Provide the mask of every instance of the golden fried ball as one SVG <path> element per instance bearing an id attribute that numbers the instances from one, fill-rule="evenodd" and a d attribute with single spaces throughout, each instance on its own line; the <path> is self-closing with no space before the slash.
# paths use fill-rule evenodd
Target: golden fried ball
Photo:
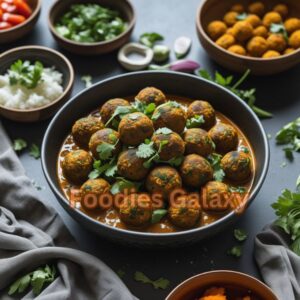
<path id="1" fill-rule="evenodd" d="M 225 34 L 219 38 L 216 42 L 217 45 L 225 49 L 227 49 L 235 43 L 235 37 L 233 35 L 227 34 Z"/>
<path id="2" fill-rule="evenodd" d="M 234 32 L 232 27 L 231 27 L 227 29 L 226 34 L 234 35 L 234 33 L 232 32 Z"/>
<path id="3" fill-rule="evenodd" d="M 285 25 L 286 30 L 289 34 L 293 33 L 295 31 L 300 29 L 300 19 L 296 18 L 291 18 L 287 19 L 284 23 L 284 27 Z"/>
<path id="4" fill-rule="evenodd" d="M 288 48 L 284 51 L 284 55 L 290 54 L 296 51 L 295 50 L 294 48 Z"/>
<path id="5" fill-rule="evenodd" d="M 246 11 L 245 10 L 245 9 L 243 5 L 241 4 L 236 4 L 232 6 L 230 10 L 236 12 L 240 14 Z"/>
<path id="6" fill-rule="evenodd" d="M 225 34 L 227 29 L 227 25 L 224 22 L 220 21 L 214 21 L 209 24 L 207 29 L 208 31 L 209 36 L 215 41 L 224 34 Z"/>
<path id="7" fill-rule="evenodd" d="M 229 11 L 231 12 L 226 13 L 223 19 L 225 23 L 229 26 L 233 26 L 237 21 L 237 19 L 238 13 L 233 11 Z"/>
<path id="8" fill-rule="evenodd" d="M 282 18 L 280 14 L 276 12 L 269 12 L 266 14 L 265 15 L 263 19 L 263 25 L 267 27 L 270 27 L 272 23 L 277 24 L 282 22 Z"/>
<path id="9" fill-rule="evenodd" d="M 265 7 L 263 3 L 261 2 L 255 2 L 251 4 L 248 7 L 248 9 L 249 13 L 257 15 L 261 17 L 264 15 L 265 11 Z"/>
<path id="10" fill-rule="evenodd" d="M 250 14 L 252 15 L 248 15 L 248 17 L 244 20 L 250 23 L 253 27 L 254 28 L 255 28 L 261 25 L 261 20 L 259 16 L 254 14 Z"/>
<path id="11" fill-rule="evenodd" d="M 287 5 L 285 4 L 284 4 L 280 3 L 282 4 L 278 4 L 273 8 L 273 12 L 274 11 L 278 13 L 283 17 L 281 18 L 286 18 L 288 16 L 289 10 Z"/>
<path id="12" fill-rule="evenodd" d="M 279 57 L 280 55 L 280 53 L 276 51 L 272 50 L 268 50 L 262 57 L 262 58 L 266 59 Z"/>
<path id="13" fill-rule="evenodd" d="M 244 47 L 240 45 L 234 45 L 230 47 L 227 50 L 232 53 L 240 55 L 246 55 L 246 51 Z"/>
<path id="14" fill-rule="evenodd" d="M 245 21 L 238 21 L 233 27 L 233 33 L 236 39 L 237 40 L 241 42 L 245 41 L 252 37 L 253 33 L 253 28 L 251 24 L 249 22 Z"/>
<path id="15" fill-rule="evenodd" d="M 286 49 L 287 45 L 287 43 L 283 35 L 281 34 L 272 34 L 267 38 L 267 42 L 269 49 L 270 50 L 274 50 L 278 52 L 282 52 Z"/>
<path id="16" fill-rule="evenodd" d="M 266 27 L 262 25 L 257 27 L 256 27 L 253 32 L 254 37 L 255 36 L 259 36 L 265 38 L 269 37 L 268 36 L 268 31 Z"/>
<path id="17" fill-rule="evenodd" d="M 255 37 L 254 37 L 249 41 L 247 45 L 247 49 L 250 55 L 256 57 L 260 57 L 268 50 L 268 46 L 267 42 L 263 37 L 257 36 Z"/>
<path id="18" fill-rule="evenodd" d="M 300 48 L 300 30 L 296 30 L 298 31 L 293 32 L 289 39 L 289 44 L 292 48 L 296 49 Z"/>

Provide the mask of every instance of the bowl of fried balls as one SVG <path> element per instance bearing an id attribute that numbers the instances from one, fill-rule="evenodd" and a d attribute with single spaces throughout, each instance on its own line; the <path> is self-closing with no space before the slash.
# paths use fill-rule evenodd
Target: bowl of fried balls
<path id="1" fill-rule="evenodd" d="M 198 9 L 196 23 L 198 36 L 202 45 L 209 55 L 219 64 L 233 71 L 242 73 L 249 69 L 253 75 L 269 75 L 279 73 L 288 70 L 300 62 L 300 2 L 291 0 L 283 1 L 270 0 L 256 1 L 242 0 L 238 2 L 235 0 L 221 1 L 215 0 L 205 0 Z"/>
<path id="2" fill-rule="evenodd" d="M 120 243 L 132 246 L 147 247 L 183 246 L 200 240 L 224 230 L 226 226 L 237 220 L 254 200 L 263 183 L 268 168 L 269 152 L 267 137 L 258 118 L 246 104 L 232 93 L 197 76 L 165 71 L 147 71 L 122 75 L 102 81 L 71 99 L 57 114 L 52 120 L 44 137 L 42 149 L 42 164 L 45 176 L 58 201 L 69 214 L 83 226 L 101 236 Z"/>

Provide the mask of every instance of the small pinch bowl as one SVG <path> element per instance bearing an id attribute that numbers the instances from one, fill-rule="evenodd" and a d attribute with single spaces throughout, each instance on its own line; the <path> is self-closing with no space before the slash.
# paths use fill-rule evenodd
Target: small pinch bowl
<path id="1" fill-rule="evenodd" d="M 12 108 L 8 108 L 0 104 L 0 116 L 4 117 L 11 120 L 19 122 L 34 122 L 44 120 L 54 115 L 57 111 L 69 98 L 72 91 L 74 80 L 74 70 L 72 65 L 66 57 L 60 53 L 52 49 L 45 47 L 31 45 L 31 46 L 20 47 L 8 51 L 0 55 L 0 74 L 5 74 L 11 65 L 13 63 L 18 60 L 41 61 L 46 67 L 50 67 L 54 66 L 57 70 L 63 74 L 63 94 L 56 100 L 44 106 L 36 108 L 24 110 Z"/>
<path id="2" fill-rule="evenodd" d="M 80 55 L 99 55 L 111 52 L 119 48 L 125 44 L 130 38 L 132 32 L 134 28 L 136 22 L 135 11 L 133 6 L 129 0 L 95 0 L 88 2 L 81 0 L 57 0 L 50 9 L 48 19 L 48 23 L 51 33 L 59 45 L 63 48 L 70 52 Z M 93 43 L 81 43 L 70 40 L 65 38 L 58 34 L 55 28 L 55 25 L 60 18 L 68 9 L 72 4 L 79 4 L 81 3 L 92 3 L 96 4 L 116 10 L 120 12 L 120 16 L 127 22 L 128 26 L 126 30 L 118 36 L 111 40 Z"/>
<path id="3" fill-rule="evenodd" d="M 27 2 L 32 9 L 32 15 L 24 22 L 18 25 L 8 29 L 4 30 L 0 30 L 0 45 L 7 44 L 18 40 L 28 34 L 34 27 L 38 20 L 40 14 L 42 2 L 42 0 L 28 0 Z"/>
<path id="4" fill-rule="evenodd" d="M 200 298 L 201 294 L 208 288 L 215 286 L 220 286 L 227 285 L 240 287 L 251 291 L 263 300 L 279 300 L 275 295 L 270 288 L 263 283 L 257 279 L 253 277 L 243 273 L 233 271 L 223 270 L 218 271 L 213 271 L 197 275 L 188 279 L 179 285 L 167 296 L 165 300 L 194 300 Z"/>
<path id="5" fill-rule="evenodd" d="M 225 13 L 229 11 L 232 5 L 239 3 L 246 7 L 252 2 L 249 0 L 228 0 L 224 1 L 214 0 L 204 0 L 199 7 L 196 16 L 196 26 L 198 37 L 203 47 L 211 58 L 224 67 L 235 72 L 242 73 L 249 69 L 253 75 L 264 76 L 280 73 L 289 69 L 300 63 L 300 49 L 290 54 L 281 56 L 276 58 L 266 59 L 243 56 L 231 53 L 217 45 L 208 35 L 206 30 L 209 23 L 215 20 L 222 20 Z M 287 0 L 283 2 L 290 7 L 290 16 L 300 18 L 300 1 Z M 268 10 L 275 6 L 279 2 L 276 0 L 263 0 L 262 2 L 265 4 Z"/>
<path id="6" fill-rule="evenodd" d="M 105 103 L 108 99 L 131 96 L 146 86 L 154 86 L 171 95 L 183 96 L 191 99 L 206 99 L 214 106 L 216 110 L 221 112 L 231 119 L 244 133 L 252 146 L 256 160 L 256 174 L 254 178 L 253 186 L 250 192 L 247 207 L 253 202 L 264 181 L 267 172 L 269 161 L 269 147 L 267 138 L 259 119 L 243 101 L 227 90 L 213 83 L 199 77 L 176 72 L 158 71 L 140 71 L 117 76 L 100 82 L 82 92 L 66 103 L 52 120 L 44 136 L 41 154 L 43 171 L 48 182 L 59 202 L 68 213 L 82 225 L 100 236 L 122 244 L 134 247 L 149 248 L 153 247 L 160 248 L 186 246 L 212 236 L 223 230 L 230 224 L 238 219 L 242 215 L 232 212 L 211 224 L 206 226 L 178 232 L 161 234 L 127 230 L 109 226 L 90 217 L 80 210 L 73 208 L 61 189 L 57 174 L 57 159 L 62 145 L 76 120 L 91 113 Z"/>

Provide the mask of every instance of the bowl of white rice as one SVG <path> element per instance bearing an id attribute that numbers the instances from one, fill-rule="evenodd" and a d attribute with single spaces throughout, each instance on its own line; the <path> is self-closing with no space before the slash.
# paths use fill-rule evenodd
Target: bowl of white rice
<path id="1" fill-rule="evenodd" d="M 49 48 L 38 46 L 27 46 L 16 48 L 8 51 L 0 55 L 0 115 L 11 120 L 21 122 L 35 122 L 49 118 L 68 100 L 71 93 L 74 81 L 74 71 L 71 63 L 65 56 L 58 52 Z"/>

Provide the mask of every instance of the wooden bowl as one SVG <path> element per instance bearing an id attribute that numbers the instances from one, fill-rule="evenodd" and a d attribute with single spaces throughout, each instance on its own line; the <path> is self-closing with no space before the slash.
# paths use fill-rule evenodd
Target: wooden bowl
<path id="1" fill-rule="evenodd" d="M 203 47 L 211 57 L 211 58 L 224 67 L 230 70 L 241 73 L 247 71 L 245 70 L 250 69 L 253 75 L 270 75 L 282 72 L 287 70 L 298 64 L 300 61 L 300 49 L 290 54 L 278 57 L 279 58 L 266 59 L 243 56 L 231 53 L 215 44 L 215 42 L 210 38 L 206 32 L 206 28 L 211 21 L 218 20 L 222 20 L 225 13 L 229 11 L 232 6 L 237 3 L 241 3 L 246 7 L 253 1 L 249 0 L 228 0 L 224 1 L 216 0 L 204 0 L 197 11 L 196 22 L 198 36 Z M 283 2 L 288 5 L 290 9 L 290 16 L 300 18 L 300 1 L 288 0 Z M 274 5 L 278 4 L 279 0 L 261 0 L 265 4 L 268 10 L 271 10 Z"/>
<path id="2" fill-rule="evenodd" d="M 135 12 L 133 7 L 131 3 L 127 0 L 94 0 L 90 2 L 119 11 L 122 18 L 128 23 L 128 27 L 125 31 L 115 38 L 111 40 L 94 43 L 81 43 L 70 40 L 65 38 L 58 34 L 55 28 L 55 25 L 60 18 L 68 9 L 72 4 L 87 3 L 82 0 L 57 0 L 50 9 L 49 14 L 49 27 L 52 34 L 55 39 L 61 47 L 73 53 L 81 55 L 98 55 L 108 53 L 113 51 L 119 48 L 125 44 L 130 38 L 132 32 L 134 28 L 136 20 L 135 16 Z"/>
<path id="3" fill-rule="evenodd" d="M 0 105 L 0 115 L 11 120 L 21 122 L 33 122 L 43 120 L 48 118 L 55 114 L 58 109 L 68 100 L 71 93 L 74 81 L 74 71 L 71 63 L 67 58 L 58 52 L 49 48 L 38 46 L 24 46 L 26 47 L 21 47 L 10 50 L 0 55 L 0 74 L 4 74 L 15 61 L 21 59 L 19 60 L 41 61 L 46 66 L 50 67 L 55 66 L 56 69 L 63 74 L 63 84 L 64 92 L 58 99 L 44 106 L 32 109 L 25 110 L 9 108 Z"/>
<path id="4" fill-rule="evenodd" d="M 34 27 L 39 17 L 41 9 L 41 1 L 43 0 L 29 0 L 27 1 L 32 10 L 32 15 L 24 22 L 18 25 L 8 29 L 4 30 L 0 30 L 0 44 L 5 44 L 13 42 L 21 38 L 29 33 Z"/>
<path id="5" fill-rule="evenodd" d="M 260 281 L 246 274 L 241 273 L 233 271 L 213 271 L 197 275 L 185 281 L 178 286 L 167 296 L 166 300 L 192 300 L 199 299 L 201 295 L 207 288 L 227 285 L 241 287 L 250 290 L 259 297 L 263 300 L 279 300 L 275 295 L 270 288 Z"/>

